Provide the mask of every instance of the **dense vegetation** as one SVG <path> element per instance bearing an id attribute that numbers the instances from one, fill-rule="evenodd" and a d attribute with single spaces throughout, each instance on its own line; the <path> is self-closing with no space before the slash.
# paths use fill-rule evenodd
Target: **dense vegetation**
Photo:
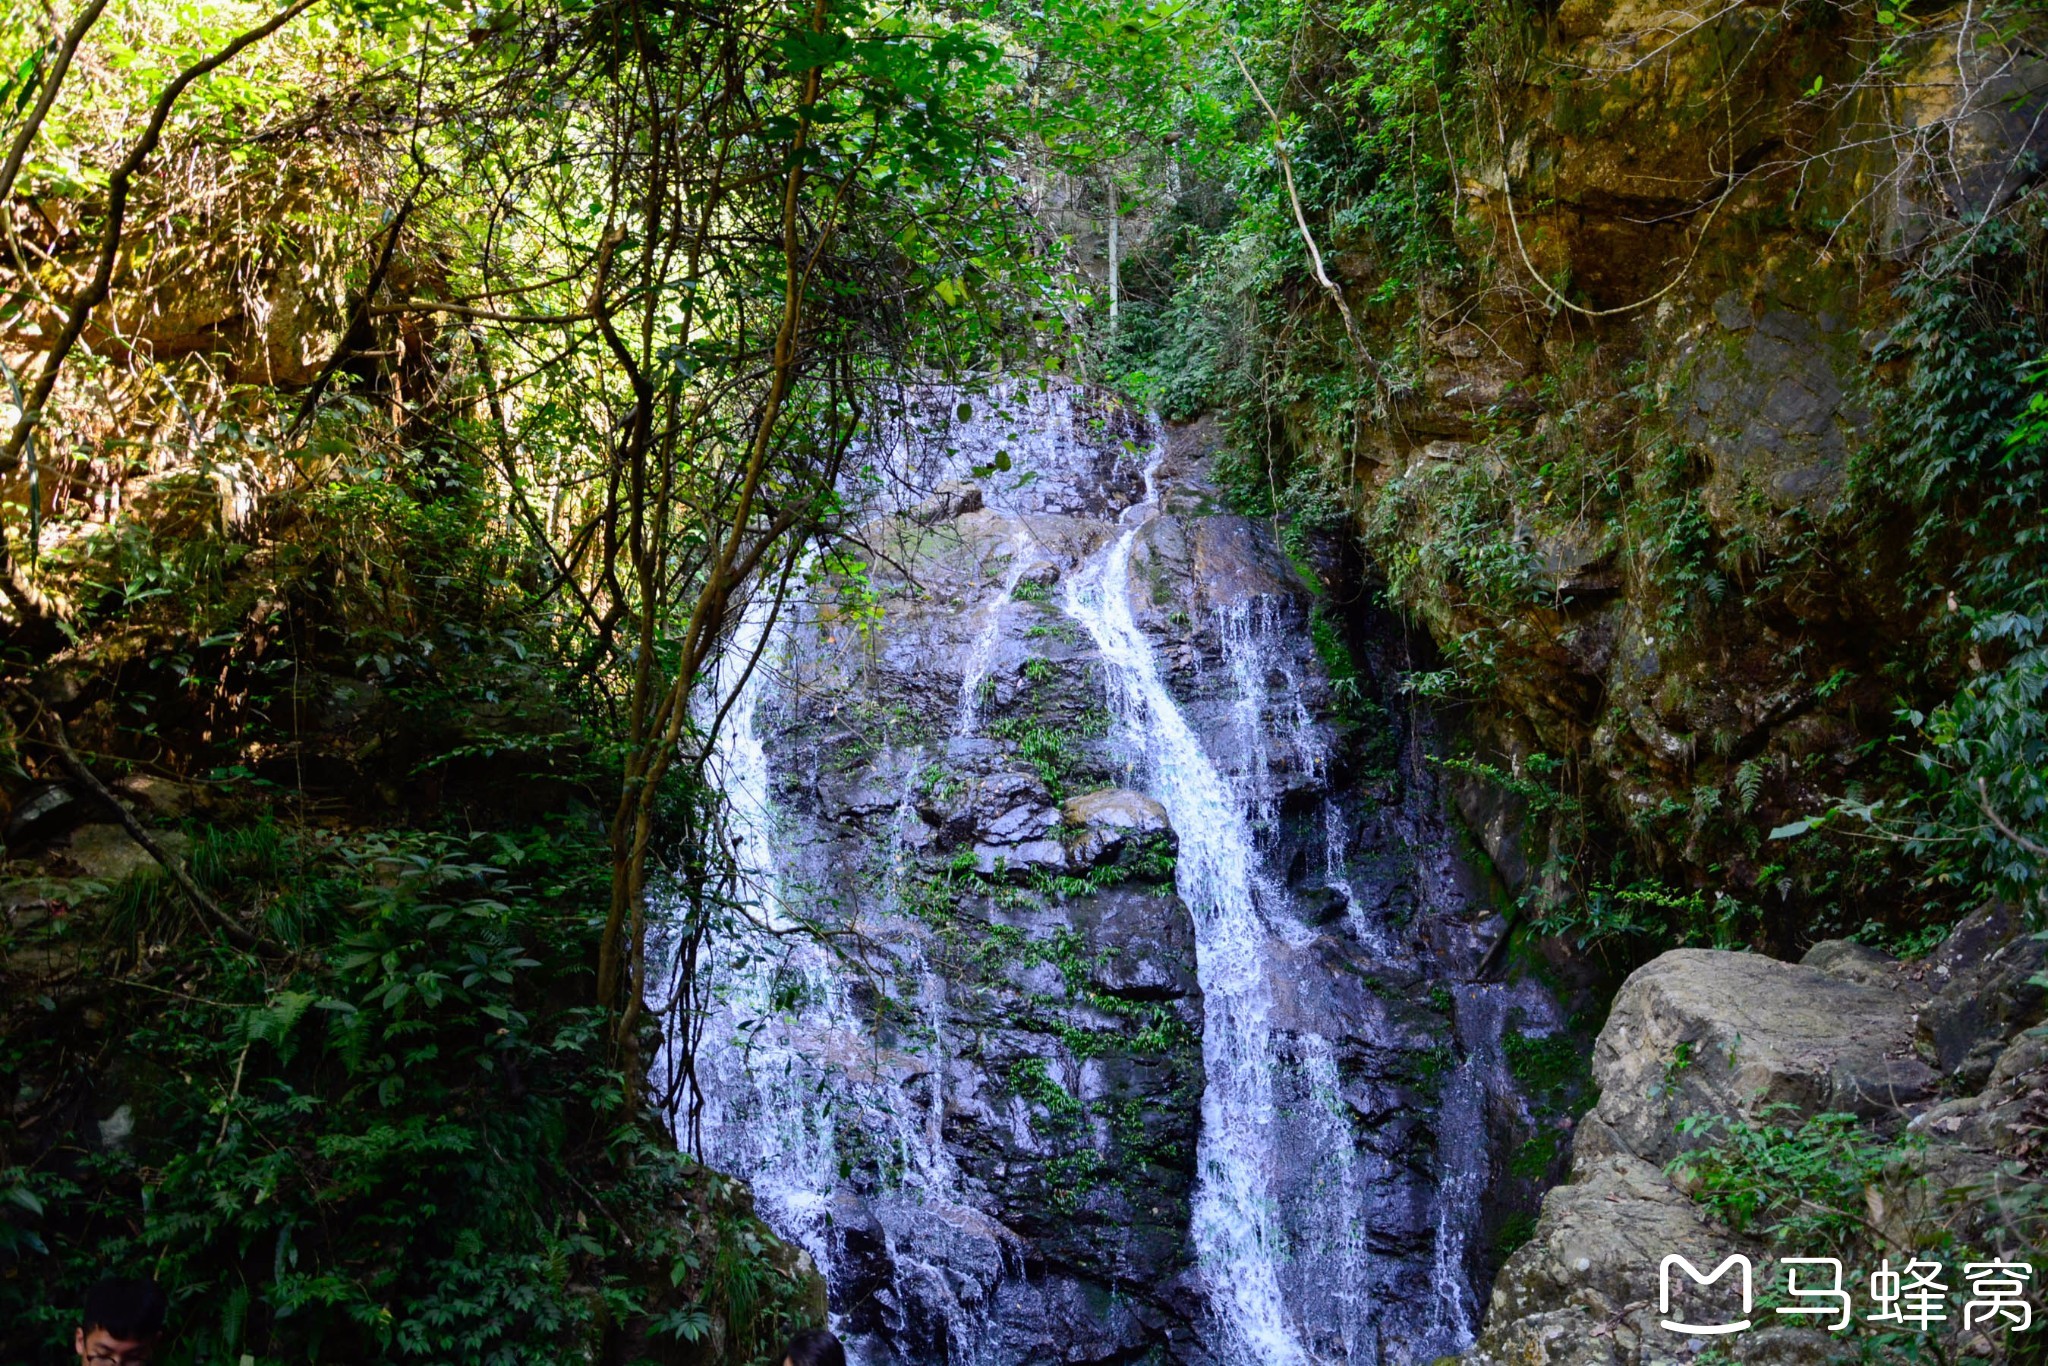
<path id="1" fill-rule="evenodd" d="M 1356 526 L 1388 600 L 1428 624 L 1442 658 L 1410 676 L 1411 691 L 1467 711 L 1474 749 L 1446 766 L 1521 814 L 1523 922 L 1621 971 L 1678 942 L 1795 951 L 1836 933 L 1921 947 L 1989 896 L 2041 909 L 2048 868 L 2042 550 L 2048 208 L 2027 134 L 1973 144 L 1967 98 L 1920 129 L 1901 126 L 1876 102 L 1960 41 L 1989 78 L 2039 53 L 2040 7 L 2007 4 L 1981 36 L 1956 12 L 1820 6 L 1701 17 L 1653 47 L 1698 93 L 1684 96 L 1598 45 L 1637 40 L 1605 7 L 1562 13 L 1506 5 L 1309 3 L 1246 7 L 1196 41 L 1236 52 L 1197 63 L 1173 132 L 1129 162 L 1132 183 L 1171 184 L 1132 263 L 1111 366 L 1170 417 L 1217 411 L 1229 426 L 1236 502 L 1300 537 Z M 1854 415 L 1846 449 L 1811 494 L 1787 498 L 1767 484 L 1769 454 L 1734 454 L 1687 394 L 1705 370 L 1738 384 L 1745 359 L 1711 356 L 1689 323 L 1758 295 L 1757 309 L 1835 310 L 1865 332 L 1834 366 Z M 1621 650 L 1645 644 L 1640 685 L 1583 661 L 1604 607 L 1619 602 Z M 1909 226 L 1851 177 L 1915 205 L 1977 174 L 1997 179 L 1982 201 L 1945 200 Z M 1734 166 L 1698 192 L 1674 189 L 1694 167 Z M 1632 157 L 1669 159 L 1668 177 L 1624 170 Z M 1790 654 L 1760 661 L 1743 650 L 1766 635 Z M 1653 241 L 1631 236 L 1647 220 L 1683 224 Z M 1789 741 L 1781 727 L 1793 720 L 1832 737 Z"/>
<path id="2" fill-rule="evenodd" d="M 1795 950 L 1831 934 L 1921 950 L 1987 897 L 2041 911 L 2048 872 L 2048 199 L 2029 165 L 1977 200 L 1922 191 L 1949 171 L 1878 110 L 1954 27 L 1949 13 L 1827 4 L 1745 10 L 1739 56 L 1674 126 L 1672 158 L 1719 176 L 1634 207 L 1683 226 L 1664 238 L 1622 213 L 1605 256 L 1571 234 L 1599 200 L 1556 170 L 1599 140 L 1647 136 L 1600 102 L 1601 76 L 1542 56 L 1576 20 L 1551 7 L 1475 1 L 908 7 L 533 0 L 457 13 L 419 2 L 95 0 L 0 32 L 0 333 L 9 869 L 1 897 L 0 1354 L 54 1343 L 80 1287 L 111 1264 L 155 1270 L 178 1296 L 177 1360 L 753 1360 L 818 1309 L 814 1279 L 750 1217 L 744 1193 L 687 1159 L 703 957 L 738 907 L 718 798 L 700 772 L 719 709 L 701 685 L 740 611 L 811 576 L 859 618 L 867 566 L 835 537 L 871 431 L 900 411 L 903 375 L 1062 368 L 1112 380 L 1174 420 L 1220 414 L 1227 490 L 1306 562 L 1309 540 L 1356 532 L 1379 590 L 1433 639 L 1404 689 L 1459 719 L 1465 746 L 1441 761 L 1472 805 L 1513 815 L 1518 943 L 1589 994 L 1674 943 Z M 1721 471 L 1714 433 L 1672 400 L 1689 374 L 1734 360 L 1681 329 L 1741 292 L 1763 258 L 1775 283 L 1736 312 L 1840 313 L 1842 385 L 1868 414 L 1830 481 L 1792 498 Z M 50 841 L 98 800 L 81 768 L 172 828 L 166 874 L 68 863 Z M 1779 1167 L 1727 1159 L 1710 1192 L 1752 1218 Z M 2040 7 L 2012 0 L 1973 21 L 2019 53 L 2039 51 Z M 1582 662 L 1610 607 L 1641 678 Z M 1059 787 L 1063 753 L 1021 716 L 1008 737 Z M 1880 146 L 1899 215 L 1848 189 Z M 1835 1133 L 1785 1132 L 1758 1151 L 1832 1154 Z M 1529 160 L 1548 127 L 1585 140 Z"/>

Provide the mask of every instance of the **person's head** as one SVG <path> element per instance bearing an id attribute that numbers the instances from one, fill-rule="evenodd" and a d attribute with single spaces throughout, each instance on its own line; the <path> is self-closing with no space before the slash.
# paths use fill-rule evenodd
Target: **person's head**
<path id="1" fill-rule="evenodd" d="M 75 1351 L 87 1366 L 143 1366 L 150 1362 L 164 1326 L 166 1307 L 165 1295 L 152 1279 L 105 1279 L 87 1293 L 81 1324 L 75 1335 Z"/>
<path id="2" fill-rule="evenodd" d="M 784 1366 L 846 1366 L 846 1357 L 843 1347 L 835 1335 L 825 1329 L 810 1329 L 799 1333 L 790 1340 L 784 1355 Z"/>

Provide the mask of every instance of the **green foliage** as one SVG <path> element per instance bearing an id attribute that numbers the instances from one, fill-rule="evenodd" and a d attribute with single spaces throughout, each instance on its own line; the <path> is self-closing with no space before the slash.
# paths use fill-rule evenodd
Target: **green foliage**
<path id="1" fill-rule="evenodd" d="M 1457 1063 L 1455 1050 L 1447 1043 L 1426 1048 L 1409 1050 L 1400 1055 L 1400 1069 L 1403 1080 L 1417 1091 L 1426 1103 L 1434 1103 L 1446 1078 L 1455 1070 Z"/>
<path id="2" fill-rule="evenodd" d="M 1908 492 L 1915 515 L 1910 550 L 1915 570 L 1907 591 L 1931 612 L 1935 661 L 1963 655 L 1967 668 L 1928 671 L 1953 690 L 1938 706 L 1902 708 L 1923 786 L 1897 800 L 1845 798 L 1826 814 L 1781 827 L 1786 838 L 1832 821 L 1859 820 L 1904 843 L 1928 862 L 1928 881 L 1967 902 L 1995 894 L 2012 898 L 2041 916 L 2048 889 L 2048 604 L 2048 347 L 2047 322 L 2033 297 L 2048 234 L 2037 198 L 2029 215 L 2014 215 L 1934 250 L 1898 290 L 1907 311 L 1886 342 L 1880 358 L 1909 361 L 1903 392 L 1891 408 L 1884 442 L 1857 472 L 1859 489 L 1883 480 Z"/>
<path id="3" fill-rule="evenodd" d="M 1170 895 L 1177 858 L 1168 840 L 1152 840 L 1131 856 L 1091 867 L 1079 875 L 1033 870 L 1027 882 L 1033 891 L 1050 898 L 1063 899 L 1092 895 L 1133 880 L 1152 882 L 1161 895 Z"/>
<path id="4" fill-rule="evenodd" d="M 1536 1216 L 1526 1211 L 1522 1211 L 1511 1214 L 1503 1221 L 1495 1236 L 1494 1250 L 1497 1260 L 1504 1261 L 1532 1238 L 1536 1229 Z"/>
<path id="5" fill-rule="evenodd" d="M 1516 1148 L 1509 1161 L 1509 1174 L 1525 1180 L 1540 1181 L 1548 1178 L 1563 1147 L 1562 1135 L 1554 1128 L 1542 1128 Z"/>
<path id="6" fill-rule="evenodd" d="M 1516 517 L 1505 478 L 1477 460 L 1426 461 L 1387 482 L 1362 528 L 1366 547 L 1387 576 L 1389 597 L 1448 627 L 1452 608 L 1468 603 L 1496 620 L 1509 619 L 1536 599 L 1535 563 L 1516 527 Z M 1496 661 L 1500 643 L 1444 631 L 1447 655 L 1466 673 L 1490 670 Z"/>
<path id="7" fill-rule="evenodd" d="M 2019 365 L 2010 387 L 1993 396 L 1992 412 L 2009 411 L 2020 392 L 2032 391 L 2001 442 L 1984 449 L 1995 434 L 1957 414 L 1963 440 L 1978 439 L 1970 453 L 1983 468 L 1966 470 L 1982 504 L 1960 524 L 1977 556 L 1962 569 L 1970 601 L 1961 610 L 1973 659 L 1998 663 L 1977 668 L 1949 701 L 1927 715 L 1907 714 L 1927 743 L 1918 760 L 1931 789 L 1930 809 L 1913 831 L 1914 846 L 1934 859 L 1937 877 L 1980 877 L 1992 888 L 2048 914 L 2048 529 L 2048 360 Z M 1923 521 L 1920 535 L 1929 542 L 1939 536 L 1945 513 L 1936 512 Z M 1928 470 L 1927 481 L 1955 479 L 1958 470 Z M 1993 364 L 2011 360 L 2007 350 Z"/>
<path id="8" fill-rule="evenodd" d="M 1502 1043 L 1510 1074 L 1534 1107 L 1545 1114 L 1578 1114 L 1591 1103 L 1592 1091 L 1588 1050 L 1569 1033 L 1534 1035 L 1515 1029 L 1504 1033 Z"/>
<path id="9" fill-rule="evenodd" d="M 1724 600 L 1730 585 L 1717 566 L 1716 537 L 1692 468 L 1693 457 L 1686 448 L 1670 444 L 1652 453 L 1641 476 L 1635 481 L 1628 507 L 1635 562 L 1647 582 L 1654 586 L 1660 600 L 1659 627 L 1665 634 L 1697 629 L 1708 608 Z"/>
<path id="10" fill-rule="evenodd" d="M 196 946 L 183 911 L 159 903 L 148 917 L 118 903 L 104 921 L 104 995 L 136 1130 L 127 1146 L 108 1150 L 76 1129 L 47 1132 L 48 1154 L 1 1182 L 20 1217 L 6 1225 L 17 1261 L 0 1283 L 0 1314 L 16 1347 L 66 1334 L 83 1286 L 112 1267 L 148 1267 L 172 1289 L 178 1333 L 172 1362 L 346 1360 L 562 1363 L 634 1315 L 658 1315 L 663 1334 L 698 1339 L 722 1322 L 729 1361 L 749 1361 L 796 1314 L 803 1288 L 732 1189 L 677 1154 L 667 1135 L 625 1109 L 623 1080 L 605 1062 L 600 1018 L 579 1000 L 603 889 L 599 842 L 574 826 L 485 835 L 400 831 L 338 839 L 263 822 L 198 830 L 190 867 L 215 893 L 243 906 L 295 899 L 296 951 L 264 959 Z M 67 1039 L 15 1011 L 0 1038 L 0 1072 L 58 1078 Z M 173 945 L 175 974 L 154 970 L 136 942 Z"/>
<path id="11" fill-rule="evenodd" d="M 1896 1159 L 1901 1147 L 1874 1137 L 1853 1114 L 1827 1113 L 1793 1122 L 1794 1106 L 1766 1107 L 1757 1121 L 1724 1120 L 1716 1116 L 1692 1116 L 1680 1122 L 1681 1136 L 1710 1141 L 1675 1158 L 1669 1169 L 1699 1203 L 1735 1231 L 1763 1236 L 1795 1255 L 1842 1254 L 1864 1235 L 1864 1190 Z"/>
<path id="12" fill-rule="evenodd" d="M 1107 716 L 1097 710 L 1082 716 L 1079 725 L 1061 721 L 1056 700 L 1048 695 L 1059 679 L 1059 670 L 1051 661 L 1036 657 L 1026 661 L 1022 671 L 1027 688 L 1012 710 L 987 724 L 987 735 L 1015 745 L 1015 753 L 1037 773 L 1055 804 L 1065 801 L 1070 783 L 1080 774 L 1082 755 L 1074 742 L 1085 735 L 1101 733 L 1107 727 Z"/>
<path id="13" fill-rule="evenodd" d="M 1024 637 L 1028 639 L 1053 639 L 1068 645 L 1080 644 L 1080 630 L 1070 621 L 1063 619 L 1055 621 L 1043 621 L 1035 623 L 1025 630 Z"/>
<path id="14" fill-rule="evenodd" d="M 1480 780 L 1518 797 L 1533 813 L 1557 812 L 1572 816 L 1579 812 L 1580 804 L 1575 796 L 1565 790 L 1563 785 L 1568 775 L 1566 763 L 1555 756 L 1539 752 L 1522 758 L 1515 773 L 1489 762 L 1460 756 L 1433 757 L 1434 764 L 1444 771 Z"/>
<path id="15" fill-rule="evenodd" d="M 1084 1110 L 1082 1102 L 1051 1077 L 1045 1059 L 1035 1056 L 1022 1059 L 1010 1071 L 1010 1088 L 1027 1103 L 1043 1108 L 1054 1122 L 1069 1121 L 1079 1116 Z"/>
<path id="16" fill-rule="evenodd" d="M 1343 624 L 1326 600 L 1320 597 L 1310 606 L 1309 635 L 1331 685 L 1332 718 L 1344 734 L 1362 740 L 1368 751 L 1364 757 L 1369 770 L 1389 774 L 1394 768 L 1397 741 L 1392 721 L 1371 689 L 1372 681 L 1354 657 Z"/>
<path id="17" fill-rule="evenodd" d="M 1558 905 L 1540 909 L 1529 924 L 1536 935 L 1569 939 L 1576 949 L 1627 959 L 1643 959 L 1670 947 L 1700 946 L 1724 948 L 1739 947 L 1745 906 L 1725 893 L 1674 889 L 1655 879 L 1639 878 L 1624 884 L 1602 879 Z"/>
<path id="18" fill-rule="evenodd" d="M 827 621 L 851 626 L 863 642 L 871 643 L 885 613 L 881 595 L 873 585 L 868 562 L 848 554 L 836 553 L 818 558 L 810 570 L 812 587 L 826 587 Z"/>
<path id="19" fill-rule="evenodd" d="M 1562 1157 L 1568 1152 L 1569 1125 L 1588 1110 L 1597 1098 L 1590 1067 L 1590 1050 L 1584 1040 L 1569 1032 L 1534 1034 L 1522 1029 L 1519 1014 L 1514 1014 L 1501 1038 L 1508 1070 L 1527 1107 L 1529 1126 L 1509 1158 L 1508 1169 L 1511 1176 L 1530 1182 L 1547 1182 L 1559 1169 Z M 1512 1244 L 1516 1247 L 1529 1236 L 1525 1233 Z"/>
<path id="20" fill-rule="evenodd" d="M 1037 716 L 1014 714 L 998 718 L 987 727 L 988 735 L 1015 744 L 1017 754 L 1037 773 L 1055 803 L 1064 802 L 1066 795 L 1066 777 L 1075 760 L 1064 732 Z"/>

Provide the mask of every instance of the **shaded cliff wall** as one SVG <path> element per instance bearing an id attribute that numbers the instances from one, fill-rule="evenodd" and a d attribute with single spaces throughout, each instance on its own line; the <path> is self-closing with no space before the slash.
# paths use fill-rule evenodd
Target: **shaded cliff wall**
<path id="1" fill-rule="evenodd" d="M 1165 326 L 1139 340 L 1163 403 L 1224 410 L 1240 457 L 1239 497 L 1301 528 L 1351 522 L 1391 600 L 1424 621 L 1444 658 L 1409 682 L 1467 713 L 1471 750 L 1449 760 L 1466 816 L 1559 958 L 1591 956 L 1613 971 L 1669 943 L 1751 945 L 1789 954 L 1833 933 L 1881 936 L 1955 918 L 1986 869 L 1906 858 L 1913 820 L 1771 837 L 1845 797 L 1892 803 L 1917 789 L 1912 754 L 1929 746 L 1898 709 L 1929 709 L 2013 655 L 1967 639 L 1972 616 L 1997 608 L 1975 567 L 2019 525 L 1993 513 L 1996 455 L 2026 398 L 2023 364 L 2041 353 L 2041 209 L 2033 193 L 2048 78 L 2035 20 L 2009 15 L 1995 35 L 1961 9 L 1904 19 L 1824 6 L 1677 9 L 1577 0 L 1552 10 L 1488 5 L 1400 30 L 1438 45 L 1441 80 L 1403 106 L 1416 151 L 1356 83 L 1388 67 L 1386 34 L 1304 24 L 1274 87 L 1300 125 L 1292 151 L 1314 230 L 1361 322 L 1363 358 L 1305 273 L 1250 269 L 1251 244 L 1301 259 L 1298 236 L 1247 226 L 1258 186 L 1240 178 L 1234 219 L 1192 202 L 1152 247 L 1180 283 L 1157 304 Z M 1969 812 L 1961 849 L 1989 827 Z"/>

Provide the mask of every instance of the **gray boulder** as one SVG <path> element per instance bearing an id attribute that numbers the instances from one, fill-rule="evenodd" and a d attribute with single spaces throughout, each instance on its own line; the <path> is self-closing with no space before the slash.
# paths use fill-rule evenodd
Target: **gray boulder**
<path id="1" fill-rule="evenodd" d="M 1912 1002 L 1898 992 L 1841 979 L 1816 969 L 1750 954 L 1705 950 L 1678 950 L 1664 954 L 1632 975 L 1617 996 L 1595 1049 L 1593 1066 L 1602 1094 L 1598 1112 L 1626 1151 L 1661 1165 L 1691 1145 L 1676 1132 L 1679 1121 L 1691 1116 L 1753 1117 L 1766 1108 L 1789 1103 L 1800 1115 L 1842 1110 L 1874 1117 L 1928 1099 L 1938 1078 L 1915 1051 Z"/>
<path id="2" fill-rule="evenodd" d="M 110 884 L 119 883 L 139 874 L 159 870 L 156 859 L 132 839 L 124 828 L 110 824 L 88 824 L 75 829 L 63 850 L 65 857 L 89 878 Z M 174 856 L 181 856 L 189 843 L 187 837 L 176 831 L 160 831 L 155 834 L 156 841 Z"/>

